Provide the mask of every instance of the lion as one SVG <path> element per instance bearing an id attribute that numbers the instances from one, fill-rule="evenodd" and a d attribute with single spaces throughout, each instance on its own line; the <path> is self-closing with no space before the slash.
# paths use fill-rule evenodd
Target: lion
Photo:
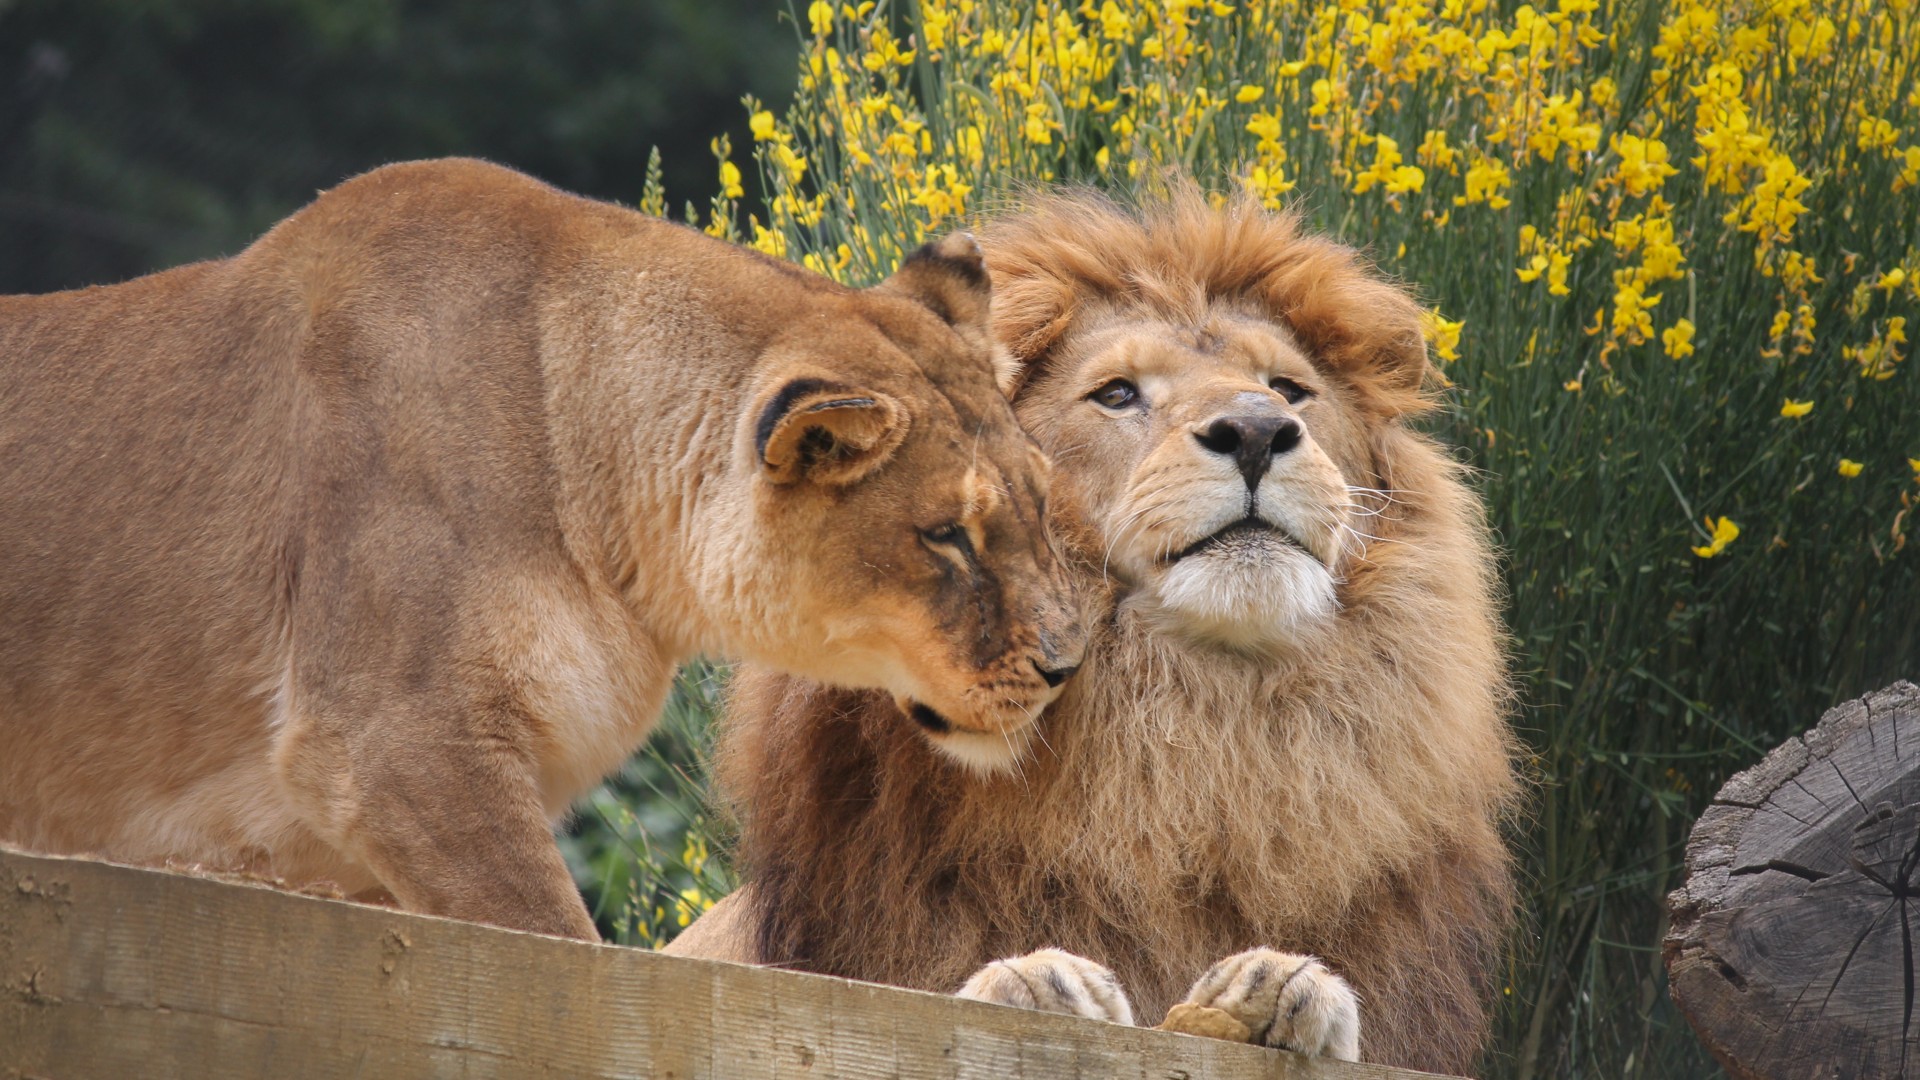
<path id="1" fill-rule="evenodd" d="M 1437 1071 L 1467 1070 L 1485 1041 L 1492 974 L 1508 931 L 1515 892 L 1503 830 L 1520 795 L 1491 549 L 1480 506 L 1448 452 L 1410 425 L 1432 404 L 1419 307 L 1347 249 L 1243 198 L 1216 209 L 1190 188 L 1131 211 L 1094 194 L 1047 194 L 983 229 L 996 336 L 1020 362 L 1015 412 L 1055 463 L 1047 522 L 1093 611 L 1084 667 L 1025 743 L 1010 744 L 994 772 L 954 768 L 883 698 L 750 668 L 737 677 L 717 754 L 718 788 L 740 816 L 747 885 L 694 925 L 671 951 L 772 964 L 936 991 L 1127 1022 L 1184 1000 L 1231 1014 L 1265 1045 Z"/>
<path id="2" fill-rule="evenodd" d="M 1050 467 L 1012 415 L 988 330 L 989 284 L 976 244 L 962 233 L 920 248 L 881 285 L 859 291 L 681 226 L 568 194 L 484 161 L 449 160 L 387 166 L 335 187 L 237 255 L 106 287 L 0 301 L 0 840 L 36 849 L 320 882 L 431 914 L 598 940 L 550 829 L 573 799 L 623 762 L 656 720 L 677 664 L 698 653 L 739 657 L 829 683 L 884 691 L 960 759 L 1020 738 L 1078 663 L 1084 640 L 1069 581 L 1039 527 Z"/>

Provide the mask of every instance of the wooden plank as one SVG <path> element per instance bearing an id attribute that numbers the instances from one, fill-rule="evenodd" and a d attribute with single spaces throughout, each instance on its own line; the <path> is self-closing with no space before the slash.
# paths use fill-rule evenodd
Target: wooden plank
<path id="1" fill-rule="evenodd" d="M 0 1076 L 7 1080 L 141 1077 L 147 1080 L 221 1080 L 244 1077 L 650 1077 L 666 1080 L 807 1078 L 1099 1078 L 1260 1080 L 1399 1080 L 1429 1074 L 1305 1059 L 1278 1051 L 1037 1013 L 819 976 L 701 961 L 520 933 L 239 884 L 85 860 L 32 855 L 0 847 Z"/>
<path id="2" fill-rule="evenodd" d="M 1764 761 L 1730 779 L 1692 831 L 1687 848 L 1687 877 L 1668 900 L 1672 918 L 1665 949 L 1674 999 L 1704 1042 L 1734 1077 L 1746 1080 L 1839 1076 L 1920 1078 L 1920 1028 L 1915 1025 L 1917 962 L 1908 900 L 1920 893 L 1920 687 L 1899 683 L 1829 711 L 1815 729 L 1778 747 Z"/>

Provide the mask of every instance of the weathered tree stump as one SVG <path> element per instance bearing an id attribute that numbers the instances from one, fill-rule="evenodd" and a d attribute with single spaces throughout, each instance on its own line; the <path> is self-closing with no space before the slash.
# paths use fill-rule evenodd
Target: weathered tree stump
<path id="1" fill-rule="evenodd" d="M 1686 880 L 1668 899 L 1672 922 L 1664 950 L 1674 998 L 1702 1040 L 1734 1077 L 1742 1079 L 1920 1077 L 1920 1027 L 1916 1026 L 1915 934 L 1920 925 L 1920 687 L 1902 682 L 1829 711 L 1815 729 L 1774 749 L 1761 764 L 1731 777 L 1694 828 L 1686 850 Z"/>

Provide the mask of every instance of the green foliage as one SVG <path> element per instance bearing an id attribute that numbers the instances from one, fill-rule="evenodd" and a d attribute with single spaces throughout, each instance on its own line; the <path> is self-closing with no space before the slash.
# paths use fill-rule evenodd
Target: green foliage
<path id="1" fill-rule="evenodd" d="M 750 221 L 754 245 L 848 280 L 873 280 L 919 240 L 1038 182 L 1085 182 L 1129 196 L 1171 167 L 1217 189 L 1244 189 L 1364 248 L 1436 306 L 1429 336 L 1450 389 L 1434 427 L 1474 465 L 1503 549 L 1524 731 L 1540 793 L 1521 833 L 1529 922 L 1509 970 L 1493 1076 L 1697 1076 L 1713 1067 L 1666 1001 L 1659 955 L 1663 906 L 1689 825 L 1718 784 L 1838 701 L 1914 673 L 1920 660 L 1920 565 L 1909 542 L 1920 460 L 1920 383 L 1903 357 L 1905 325 L 1920 305 L 1920 138 L 1920 34 L 1908 5 L 1835 0 L 1782 4 L 1572 0 L 1554 9 L 1476 3 L 1120 0 L 1070 7 L 999 0 L 839 5 L 810 6 L 799 93 L 791 108 L 754 117 L 767 222 Z"/>
<path id="2" fill-rule="evenodd" d="M 731 892 L 737 882 L 723 855 L 730 838 L 729 823 L 707 803 L 707 763 L 713 720 L 718 716 L 725 670 L 698 661 L 680 671 L 660 725 L 649 743 L 613 778 L 575 804 L 573 825 L 561 839 L 562 849 L 604 935 L 615 942 L 653 948 L 664 944 L 719 898 Z"/>

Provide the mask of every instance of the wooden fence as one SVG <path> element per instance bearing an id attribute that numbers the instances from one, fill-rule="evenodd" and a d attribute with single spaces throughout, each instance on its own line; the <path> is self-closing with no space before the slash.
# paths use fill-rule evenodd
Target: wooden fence
<path id="1" fill-rule="evenodd" d="M 232 883 L 77 859 L 37 856 L 0 848 L 0 1078 L 7 1080 L 220 1080 L 243 1077 L 650 1077 L 662 1080 L 795 1078 L 1155 1078 L 1159 1080 L 1405 1080 L 1426 1074 L 1308 1059 L 1244 1045 L 1031 1012 L 825 977 L 670 957 L 634 949 L 585 944 Z"/>

